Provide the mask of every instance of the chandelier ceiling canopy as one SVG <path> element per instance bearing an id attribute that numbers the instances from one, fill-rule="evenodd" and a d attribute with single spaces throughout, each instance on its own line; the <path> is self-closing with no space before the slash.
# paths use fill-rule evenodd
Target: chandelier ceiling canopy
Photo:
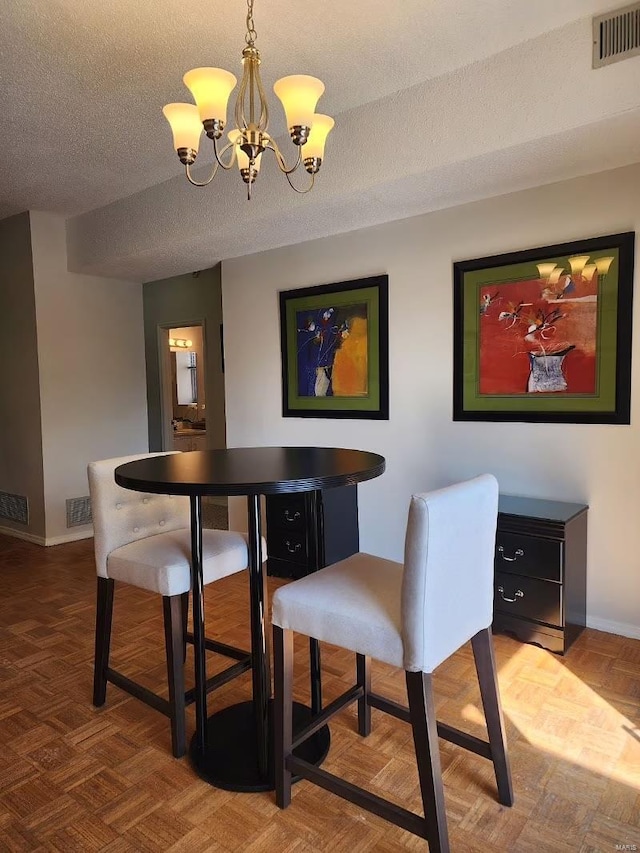
<path id="1" fill-rule="evenodd" d="M 220 68 L 200 67 L 187 72 L 182 79 L 194 98 L 195 103 L 173 103 L 165 105 L 163 112 L 172 129 L 174 145 L 180 160 L 184 165 L 188 180 L 196 186 L 206 186 L 212 181 L 219 167 L 228 171 L 236 164 L 247 187 L 247 197 L 251 198 L 252 187 L 260 171 L 262 154 L 267 150 L 273 151 L 278 167 L 296 192 L 306 193 L 311 189 L 323 159 L 326 139 L 334 124 L 334 119 L 315 112 L 316 104 L 324 91 L 324 84 L 317 78 L 305 75 L 294 75 L 281 78 L 274 85 L 274 91 L 283 106 L 291 140 L 298 149 L 295 163 L 288 165 L 276 142 L 268 132 L 269 110 L 260 74 L 260 54 L 255 45 L 257 35 L 253 19 L 254 0 L 247 0 L 245 47 L 242 52 L 243 75 L 236 99 L 234 115 L 235 127 L 227 133 L 227 142 L 220 143 L 226 125 L 228 100 L 238 81 L 233 74 Z M 213 143 L 215 161 L 211 175 L 204 181 L 196 181 L 189 170 L 197 158 L 202 130 Z M 303 190 L 295 186 L 290 176 L 302 165 L 312 179 Z"/>

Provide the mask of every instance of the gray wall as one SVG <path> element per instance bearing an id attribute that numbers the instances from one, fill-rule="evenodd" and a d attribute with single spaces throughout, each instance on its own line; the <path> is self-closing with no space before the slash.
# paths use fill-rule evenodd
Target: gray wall
<path id="1" fill-rule="evenodd" d="M 220 325 L 222 321 L 221 279 L 220 264 L 211 269 L 203 270 L 196 277 L 192 273 L 143 284 L 143 301 L 147 379 L 147 399 L 149 430 L 149 450 L 154 451 L 162 449 L 161 398 L 161 384 L 158 341 L 158 328 L 178 327 L 203 323 L 205 354 L 207 445 L 211 448 L 222 448 L 226 446 L 224 395 L 224 377 L 221 364 Z"/>
<path id="2" fill-rule="evenodd" d="M 40 396 L 34 284 L 29 212 L 0 220 L 0 490 L 27 496 L 30 516 L 27 526 L 0 518 L 0 528 L 10 529 L 41 539 L 45 534 L 45 520 Z"/>

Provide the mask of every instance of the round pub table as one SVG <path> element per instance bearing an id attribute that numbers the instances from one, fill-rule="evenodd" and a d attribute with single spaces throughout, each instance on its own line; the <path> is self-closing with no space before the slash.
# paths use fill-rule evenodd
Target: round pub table
<path id="1" fill-rule="evenodd" d="M 262 568 L 260 495 L 314 491 L 359 483 L 380 476 L 385 471 L 385 459 L 378 454 L 353 449 L 306 447 L 249 447 L 154 456 L 120 465 L 115 472 L 116 483 L 125 488 L 143 492 L 189 496 L 191 512 L 191 572 L 192 576 L 196 730 L 190 745 L 190 756 L 197 773 L 216 787 L 237 791 L 273 790 L 273 740 L 271 734 L 271 683 L 269 653 L 269 634 L 264 626 L 267 603 L 266 577 Z M 253 700 L 222 709 L 207 719 L 206 673 L 202 561 L 202 496 L 246 496 L 248 507 L 248 562 L 250 585 L 251 644 Z M 305 760 L 320 764 L 328 749 L 330 735 L 325 725 L 308 744 Z M 294 726 L 299 730 L 311 724 L 312 711 L 301 704 L 294 706 Z"/>

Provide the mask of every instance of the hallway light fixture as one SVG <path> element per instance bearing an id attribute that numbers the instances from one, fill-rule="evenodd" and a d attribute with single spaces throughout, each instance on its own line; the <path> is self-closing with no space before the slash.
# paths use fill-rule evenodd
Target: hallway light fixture
<path id="1" fill-rule="evenodd" d="M 247 198 L 251 199 L 252 187 L 260 170 L 262 154 L 268 149 L 274 153 L 278 167 L 296 192 L 306 193 L 313 187 L 315 176 L 322 164 L 326 139 L 335 122 L 328 116 L 315 113 L 316 105 L 325 88 L 319 79 L 305 75 L 294 75 L 281 78 L 274 85 L 274 91 L 284 107 L 290 137 L 298 149 L 296 163 L 289 167 L 274 138 L 268 133 L 269 113 L 266 97 L 260 75 L 260 54 L 255 45 L 257 35 L 253 19 L 254 0 L 247 0 L 245 47 L 242 52 L 243 75 L 235 104 L 235 128 L 227 134 L 229 141 L 219 148 L 218 141 L 222 136 L 226 123 L 227 103 L 237 81 L 234 75 L 220 68 L 202 67 L 191 70 L 184 75 L 183 81 L 190 90 L 196 103 L 173 103 L 165 105 L 163 112 L 172 129 L 174 145 L 180 161 L 184 164 L 187 178 L 194 186 L 206 186 L 212 181 L 219 167 L 228 171 L 236 163 L 243 180 L 247 185 Z M 211 175 L 201 183 L 192 177 L 190 168 L 197 158 L 202 129 L 213 143 L 215 161 Z M 302 163 L 311 177 L 309 187 L 300 190 L 292 183 L 291 176 Z M 230 150 L 230 158 L 225 162 L 222 158 Z"/>
<path id="2" fill-rule="evenodd" d="M 182 349 L 186 349 L 192 346 L 193 342 L 189 339 L 179 339 L 169 337 L 169 346 Z"/>

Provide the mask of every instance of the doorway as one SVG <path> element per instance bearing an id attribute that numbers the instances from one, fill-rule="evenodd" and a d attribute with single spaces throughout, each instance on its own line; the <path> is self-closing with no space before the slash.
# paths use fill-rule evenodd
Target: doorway
<path id="1" fill-rule="evenodd" d="M 161 404 L 160 408 L 161 420 L 162 450 L 177 450 L 183 452 L 222 448 L 226 446 L 224 403 L 224 380 L 222 364 L 218 364 L 216 355 L 221 349 L 214 344 L 210 347 L 205 320 L 200 320 L 178 324 L 162 324 L 158 328 Z M 203 500 L 203 520 L 206 527 L 226 528 L 228 524 L 227 497 L 210 497 Z"/>

